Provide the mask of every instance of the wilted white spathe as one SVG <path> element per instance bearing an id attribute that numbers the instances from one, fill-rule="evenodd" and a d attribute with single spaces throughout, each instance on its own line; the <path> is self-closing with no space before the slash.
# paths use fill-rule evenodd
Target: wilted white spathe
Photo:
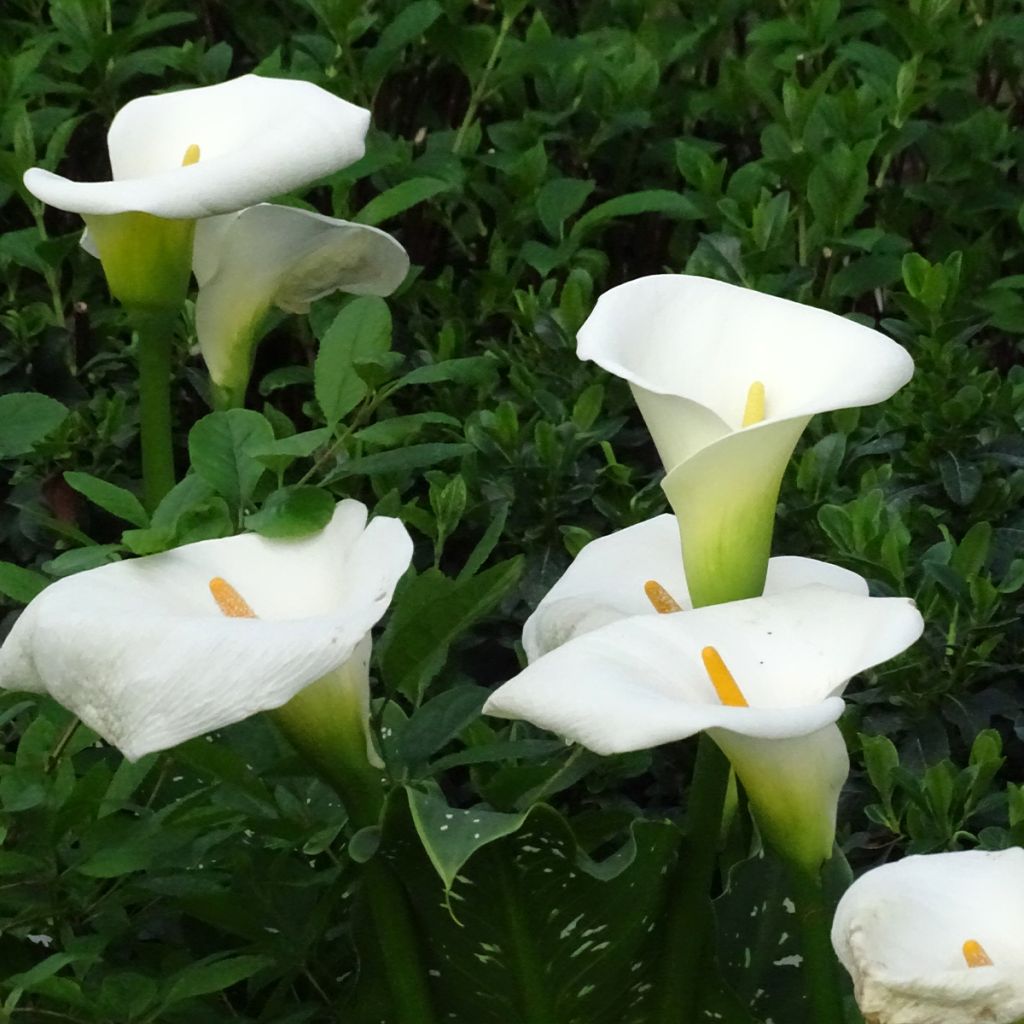
<path id="1" fill-rule="evenodd" d="M 410 264 L 404 248 L 387 233 L 370 226 L 343 221 L 301 209 L 270 204 L 261 204 L 230 214 L 198 222 L 194 242 L 193 267 L 199 287 L 195 315 L 198 340 L 215 388 L 224 395 L 228 404 L 239 404 L 249 377 L 260 320 L 272 306 L 294 313 L 306 313 L 314 300 L 338 290 L 352 294 L 388 296 L 404 281 Z"/>
<path id="2" fill-rule="evenodd" d="M 912 856 L 867 872 L 846 891 L 837 908 L 831 935 L 835 951 L 852 977 L 858 1005 L 870 1024 L 1013 1024 L 1024 1017 L 1024 850 L 1017 848 L 998 851 L 971 851 Z"/>

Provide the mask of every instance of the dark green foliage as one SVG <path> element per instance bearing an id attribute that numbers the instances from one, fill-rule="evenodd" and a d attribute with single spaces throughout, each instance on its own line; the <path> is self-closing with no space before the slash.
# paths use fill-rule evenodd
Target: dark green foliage
<path id="1" fill-rule="evenodd" d="M 566 815 L 535 811 L 526 826 L 597 860 L 633 841 L 636 856 L 669 858 L 675 843 L 661 817 L 687 780 L 689 747 L 601 760 L 526 727 L 478 717 L 484 688 L 515 672 L 520 622 L 586 541 L 663 510 L 658 462 L 624 385 L 574 357 L 574 336 L 601 290 L 644 273 L 687 270 L 808 302 L 881 326 L 914 354 L 916 378 L 885 406 L 817 418 L 784 483 L 775 550 L 835 559 L 869 577 L 875 592 L 914 596 L 929 625 L 911 653 L 853 684 L 845 725 L 855 764 L 840 815 L 842 844 L 856 870 L 900 853 L 1024 842 L 1024 701 L 1020 684 L 1024 574 L 1024 282 L 1023 10 L 1012 0 L 792 0 L 525 2 L 303 0 L 229 4 L 142 0 L 6 0 L 0 15 L 0 275 L 4 287 L 0 331 L 0 596 L 7 619 L 50 580 L 118 558 L 248 529 L 292 537 L 319 528 L 332 500 L 347 495 L 407 522 L 418 542 L 416 564 L 377 648 L 377 718 L 391 778 L 418 787 L 440 778 L 453 809 L 485 804 L 518 823 L 532 802 L 548 801 Z M 358 971 L 350 906 L 355 867 L 380 837 L 361 834 L 349 849 L 339 804 L 260 720 L 128 766 L 45 699 L 0 695 L 0 1021 L 330 1021 L 348 995 L 374 1021 L 372 948 Z M 304 196 L 318 211 L 385 227 L 409 249 L 415 269 L 395 298 L 319 301 L 308 319 L 275 315 L 257 356 L 247 410 L 211 413 L 191 326 L 184 322 L 175 355 L 177 454 L 182 481 L 149 517 L 139 504 L 138 419 L 130 330 L 106 294 L 98 264 L 78 248 L 79 218 L 42 207 L 23 190 L 20 174 L 33 163 L 87 180 L 106 176 L 104 130 L 119 105 L 149 91 L 218 81 L 249 71 L 309 79 L 374 110 L 367 156 Z M 468 860 L 468 872 L 502 871 L 510 880 L 503 913 L 535 915 L 531 878 L 514 875 L 526 838 L 513 833 Z M 490 984 L 508 1021 L 530 1020 L 529 985 L 502 978 Z M 753 876 L 745 833 L 719 916 L 727 936 L 730 896 Z M 425 872 L 417 911 L 438 915 L 445 885 Z M 751 1019 L 719 992 L 708 1004 L 737 1022 Z M 621 898 L 587 876 L 579 900 Z M 451 942 L 496 941 L 448 922 Z M 409 833 L 408 808 L 393 809 L 387 830 Z M 789 1020 L 785 1009 L 757 1003 L 752 1012 Z M 560 988 L 542 1005 L 570 1015 Z M 423 851 L 398 850 L 424 873 Z M 532 955 L 563 957 L 554 940 Z"/>

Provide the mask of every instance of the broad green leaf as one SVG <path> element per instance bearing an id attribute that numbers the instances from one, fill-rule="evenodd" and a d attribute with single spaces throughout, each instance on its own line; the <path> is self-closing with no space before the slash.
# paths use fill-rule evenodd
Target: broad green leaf
<path id="1" fill-rule="evenodd" d="M 390 309 L 382 299 L 372 296 L 363 296 L 350 301 L 337 316 L 321 340 L 314 373 L 315 395 L 329 426 L 334 426 L 361 401 L 367 392 L 367 385 L 355 370 L 359 362 L 369 362 L 390 350 L 392 325 Z"/>
<path id="2" fill-rule="evenodd" d="M 556 178 L 547 182 L 542 188 L 537 199 L 537 213 L 542 224 L 552 237 L 557 240 L 561 236 L 562 226 L 566 219 L 577 213 L 594 189 L 595 181 L 566 178 Z"/>
<path id="3" fill-rule="evenodd" d="M 379 645 L 385 682 L 415 700 L 419 699 L 428 683 L 442 667 L 450 645 L 457 637 L 490 611 L 515 584 L 522 572 L 523 560 L 517 557 L 501 563 L 474 577 L 455 581 L 433 568 L 409 580 L 401 589 L 393 605 L 387 629 Z"/>
<path id="4" fill-rule="evenodd" d="M 252 531 L 271 538 L 295 538 L 309 535 L 323 529 L 331 519 L 336 505 L 335 498 L 329 492 L 313 486 L 302 485 L 284 487 L 272 493 L 266 500 L 258 512 L 248 515 L 245 520 L 245 526 Z"/>
<path id="5" fill-rule="evenodd" d="M 42 574 L 33 570 L 27 569 L 5 561 L 0 561 L 0 593 L 14 601 L 21 604 L 27 604 L 49 584 L 50 580 Z"/>
<path id="6" fill-rule="evenodd" d="M 353 476 L 370 476 L 406 472 L 427 468 L 468 454 L 473 450 L 470 444 L 444 441 L 409 445 L 392 451 L 386 451 L 352 459 L 343 463 L 323 481 L 324 485 Z"/>
<path id="7" fill-rule="evenodd" d="M 198 421 L 189 434 L 189 452 L 194 470 L 219 495 L 224 498 L 232 509 L 241 509 L 249 500 L 266 468 L 253 456 L 253 452 L 266 449 L 274 440 L 272 427 L 263 415 L 251 410 L 233 409 L 211 413 Z"/>
<path id="8" fill-rule="evenodd" d="M 68 415 L 68 409 L 63 404 L 43 394 L 30 392 L 0 395 L 0 460 L 28 454 L 37 443 L 43 440 L 61 425 Z"/>
<path id="9" fill-rule="evenodd" d="M 668 823 L 634 822 L 613 865 L 594 864 L 580 847 L 567 820 L 543 805 L 522 814 L 500 814 L 483 806 L 466 810 L 449 807 L 441 796 L 408 791 L 407 802 L 397 793 L 386 817 L 380 856 L 391 862 L 406 886 L 421 933 L 432 937 L 425 949 L 433 992 L 447 1024 L 548 1024 L 650 1024 L 664 938 L 657 924 L 664 919 L 680 832 Z"/>
<path id="10" fill-rule="evenodd" d="M 83 495 L 94 504 L 115 516 L 140 528 L 145 528 L 149 523 L 149 518 L 140 501 L 132 492 L 85 472 L 68 471 L 64 473 L 64 479 L 71 487 Z"/>
<path id="11" fill-rule="evenodd" d="M 571 235 L 577 238 L 590 228 L 619 217 L 653 213 L 658 213 L 682 219 L 696 219 L 701 215 L 699 207 L 684 194 L 666 190 L 656 189 L 622 195 L 602 203 L 590 210 L 573 225 Z"/>
<path id="12" fill-rule="evenodd" d="M 496 361 L 486 356 L 474 356 L 447 360 L 419 367 L 407 373 L 391 384 L 390 390 L 394 391 L 410 385 L 441 382 L 482 383 L 493 377 L 497 370 Z"/>
<path id="13" fill-rule="evenodd" d="M 938 466 L 945 491 L 951 500 L 959 506 L 966 506 L 971 504 L 977 496 L 982 484 L 982 473 L 978 467 L 959 458 L 951 452 L 947 452 L 939 460 Z"/>
<path id="14" fill-rule="evenodd" d="M 270 958 L 263 956 L 238 956 L 218 960 L 191 964 L 180 971 L 170 980 L 168 990 L 162 1001 L 165 1007 L 183 1000 L 221 991 L 246 979 L 274 963 Z"/>
<path id="15" fill-rule="evenodd" d="M 353 219 L 357 223 L 376 226 L 392 218 L 414 206 L 452 187 L 450 183 L 442 179 L 430 177 L 421 177 L 405 181 L 385 191 L 366 204 Z"/>
<path id="16" fill-rule="evenodd" d="M 490 692 L 487 688 L 471 685 L 461 685 L 445 691 L 428 701 L 415 711 L 402 733 L 399 746 L 402 756 L 407 763 L 414 764 L 425 760 L 446 744 L 468 725 L 479 717 L 480 711 Z"/>

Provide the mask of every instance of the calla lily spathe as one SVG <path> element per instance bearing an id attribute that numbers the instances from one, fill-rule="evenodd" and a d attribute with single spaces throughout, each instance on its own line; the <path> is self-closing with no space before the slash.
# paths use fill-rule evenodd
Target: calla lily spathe
<path id="1" fill-rule="evenodd" d="M 400 521 L 379 516 L 368 524 L 366 508 L 356 501 L 341 501 L 328 525 L 316 535 L 298 540 L 271 540 L 250 534 L 189 544 L 164 553 L 102 566 L 55 582 L 28 605 L 0 649 L 0 687 L 48 693 L 132 760 L 241 720 L 257 712 L 281 708 L 286 728 L 318 715 L 309 705 L 310 692 L 317 691 L 321 719 L 337 718 L 340 731 L 366 733 L 368 633 L 388 607 L 396 584 L 411 562 L 412 543 Z M 216 597 L 218 583 L 232 598 Z"/>
<path id="2" fill-rule="evenodd" d="M 571 639 L 624 617 L 658 614 L 644 588 L 648 581 L 654 581 L 684 610 L 692 609 L 681 557 L 679 529 L 674 515 L 663 514 L 593 541 L 586 545 L 528 618 L 524 626 L 522 642 L 528 661 L 533 661 Z M 765 594 L 781 593 L 814 583 L 867 597 L 868 582 L 853 572 L 820 560 L 782 555 L 769 560 Z"/>
<path id="3" fill-rule="evenodd" d="M 308 312 L 311 302 L 337 290 L 359 295 L 388 296 L 403 282 L 410 264 L 404 248 L 390 235 L 374 227 L 347 222 L 300 209 L 262 203 L 235 213 L 199 221 L 196 232 L 193 267 L 199 287 L 195 317 L 199 344 L 216 392 L 228 406 L 241 404 L 249 375 L 260 322 L 272 305 L 294 314 Z"/>
<path id="4" fill-rule="evenodd" d="M 813 414 L 876 403 L 888 398 L 911 378 L 914 363 L 902 347 L 878 332 L 826 311 L 721 282 L 688 275 L 655 275 L 623 284 L 602 295 L 578 335 L 578 355 L 628 381 L 668 474 L 662 485 L 679 521 L 690 593 L 698 606 L 762 593 L 780 482 L 796 442 Z"/>
<path id="5" fill-rule="evenodd" d="M 850 677 L 901 652 L 919 637 L 923 622 L 911 600 L 869 597 L 812 583 L 783 593 L 670 614 L 630 616 L 585 632 L 540 657 L 490 696 L 483 711 L 499 717 L 528 720 L 602 754 L 616 754 L 675 741 L 705 730 L 729 758 L 743 784 L 764 834 L 784 855 L 814 869 L 831 854 L 838 794 L 849 770 L 845 745 L 835 723 L 843 711 L 842 691 Z M 717 651 L 739 688 L 743 705 L 726 703 L 705 666 L 705 650 Z"/>
<path id="6" fill-rule="evenodd" d="M 36 167 L 25 173 L 27 190 L 50 206 L 87 216 L 140 212 L 167 219 L 194 219 L 231 212 L 297 188 L 350 164 L 362 157 L 370 113 L 308 82 L 247 75 L 218 84 L 134 99 L 119 110 L 111 124 L 107 139 L 113 180 L 96 182 L 77 182 Z M 192 146 L 198 149 L 197 161 L 182 167 L 183 159 Z"/>
<path id="7" fill-rule="evenodd" d="M 122 108 L 111 123 L 107 139 L 112 175 L 109 181 L 77 182 L 36 167 L 25 172 L 25 188 L 48 205 L 84 216 L 113 294 L 126 306 L 177 309 L 187 290 L 194 220 L 232 212 L 300 187 L 357 161 L 363 154 L 370 113 L 308 82 L 247 75 L 221 84 L 135 99 Z"/>
<path id="8" fill-rule="evenodd" d="M 847 890 L 837 908 L 831 935 L 835 951 L 852 977 L 857 1001 L 869 1024 L 1011 1024 L 1024 1018 L 1024 849 L 1009 849 L 995 852 L 973 851 L 914 856 L 869 871 Z"/>

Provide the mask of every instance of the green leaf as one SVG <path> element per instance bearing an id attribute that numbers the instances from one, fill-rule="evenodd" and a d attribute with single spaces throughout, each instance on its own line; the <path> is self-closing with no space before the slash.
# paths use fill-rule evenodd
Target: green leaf
<path id="1" fill-rule="evenodd" d="M 408 791 L 406 799 L 396 793 L 386 816 L 381 854 L 393 860 L 397 873 L 405 882 L 420 932 L 432 938 L 423 948 L 438 1001 L 452 1020 L 474 1024 L 509 1024 L 514 1021 L 558 1022 L 562 1024 L 651 1024 L 665 938 L 659 924 L 664 918 L 680 836 L 670 824 L 638 821 L 628 825 L 621 851 L 605 862 L 595 865 L 581 848 L 567 820 L 548 807 L 539 806 L 523 814 L 501 814 L 482 806 L 467 810 L 449 807 L 439 794 Z"/>
<path id="2" fill-rule="evenodd" d="M 232 509 L 239 510 L 248 502 L 266 469 L 253 455 L 254 451 L 265 450 L 274 440 L 273 428 L 263 415 L 251 410 L 233 409 L 211 413 L 198 421 L 189 434 L 189 451 L 193 469 L 219 495 L 224 498 Z"/>
<path id="3" fill-rule="evenodd" d="M 367 395 L 367 385 L 355 370 L 359 362 L 370 362 L 390 349 L 392 326 L 391 313 L 386 303 L 378 297 L 364 296 L 349 302 L 337 316 L 322 338 L 314 372 L 315 396 L 329 425 L 334 426 Z"/>
<path id="4" fill-rule="evenodd" d="M 394 603 L 386 632 L 380 643 L 382 672 L 387 683 L 417 701 L 428 683 L 442 667 L 451 643 L 474 623 L 487 614 L 518 581 L 523 567 L 523 558 L 515 557 L 469 579 L 452 580 L 434 568 L 406 582 Z"/>
<path id="5" fill-rule="evenodd" d="M 487 688 L 472 685 L 462 685 L 443 692 L 427 702 L 414 713 L 401 735 L 399 750 L 403 760 L 412 765 L 424 761 L 445 745 L 480 716 L 480 711 L 490 692 Z"/>
<path id="6" fill-rule="evenodd" d="M 422 469 L 467 455 L 473 450 L 471 445 L 464 443 L 442 442 L 412 444 L 397 450 L 381 452 L 349 460 L 341 465 L 322 482 L 326 485 L 353 476 L 371 476 L 406 472 Z"/>
<path id="7" fill-rule="evenodd" d="M 548 181 L 542 188 L 537 199 L 537 213 L 542 224 L 552 237 L 556 239 L 560 238 L 563 225 L 566 219 L 578 212 L 594 189 L 596 183 L 592 180 L 583 180 L 567 178 L 558 178 Z"/>
<path id="8" fill-rule="evenodd" d="M 115 516 L 140 528 L 144 528 L 149 525 L 149 517 L 138 498 L 132 493 L 124 488 L 107 482 L 91 474 L 84 472 L 69 471 L 64 473 L 64 479 L 71 487 L 83 495 L 94 504 Z"/>
<path id="9" fill-rule="evenodd" d="M 0 459 L 25 455 L 61 425 L 69 414 L 67 408 L 61 403 L 43 394 L 29 392 L 0 395 Z"/>
<path id="10" fill-rule="evenodd" d="M 176 974 L 171 980 L 163 1002 L 165 1007 L 184 1000 L 222 991 L 250 977 L 273 963 L 270 958 L 262 956 L 239 956 L 191 964 Z"/>
<path id="11" fill-rule="evenodd" d="M 972 503 L 980 490 L 982 482 L 982 473 L 978 467 L 959 458 L 950 452 L 948 452 L 939 459 L 939 471 L 945 491 L 951 500 L 962 507 Z"/>
<path id="12" fill-rule="evenodd" d="M 332 518 L 336 502 L 334 496 L 328 492 L 313 486 L 297 485 L 282 488 L 272 493 L 263 504 L 259 511 L 246 517 L 245 527 L 264 536 L 274 538 L 296 538 L 305 536 L 322 530 Z"/>
<path id="13" fill-rule="evenodd" d="M 372 200 L 353 218 L 354 222 L 374 226 L 381 224 L 414 206 L 452 187 L 450 183 L 442 179 L 430 177 L 421 177 L 405 181 L 385 191 Z"/>
<path id="14" fill-rule="evenodd" d="M 448 381 L 466 384 L 475 384 L 484 383 L 493 378 L 497 371 L 496 361 L 486 356 L 474 356 L 441 361 L 416 368 L 394 381 L 390 387 L 391 391 L 415 384 L 446 382 Z"/>
<path id="15" fill-rule="evenodd" d="M 5 561 L 0 561 L 0 593 L 14 601 L 20 604 L 27 604 L 49 584 L 50 580 L 42 574 L 33 570 L 27 569 Z"/>
<path id="16" fill-rule="evenodd" d="M 602 203 L 590 210 L 574 224 L 571 233 L 572 237 L 579 237 L 591 228 L 619 217 L 653 213 L 658 213 L 681 219 L 697 219 L 701 214 L 699 207 L 685 195 L 672 191 L 656 189 L 622 195 Z"/>

